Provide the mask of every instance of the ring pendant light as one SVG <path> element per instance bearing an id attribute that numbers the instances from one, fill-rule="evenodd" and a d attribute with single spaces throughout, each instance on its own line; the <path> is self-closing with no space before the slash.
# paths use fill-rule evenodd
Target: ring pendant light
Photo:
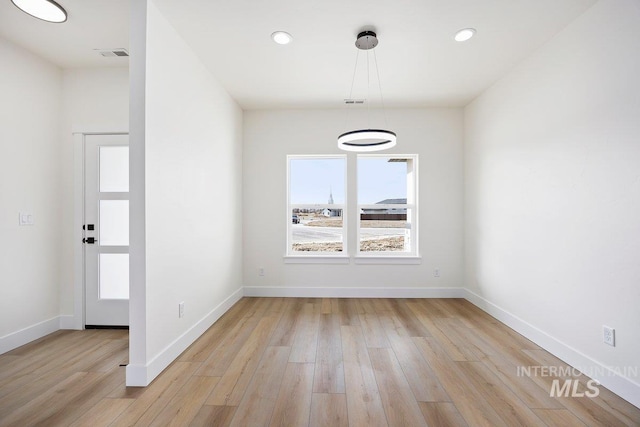
<path id="1" fill-rule="evenodd" d="M 47 22 L 56 23 L 61 23 L 67 21 L 67 13 L 64 8 L 54 1 L 52 0 L 11 0 L 14 5 L 24 12 L 36 18 Z"/>
<path id="2" fill-rule="evenodd" d="M 396 133 L 389 130 L 369 128 L 349 131 L 344 133 L 339 136 L 337 142 L 340 149 L 347 151 L 364 152 L 379 151 L 391 148 L 396 145 Z M 372 31 L 364 31 L 359 33 L 355 44 L 358 49 L 368 51 L 373 49 L 378 45 L 378 41 L 376 33 Z M 375 64 L 381 102 L 384 111 L 384 101 L 382 97 L 382 93 L 377 62 L 377 58 L 374 51 Z M 367 51 L 367 92 L 370 92 L 369 63 L 369 56 Z M 352 81 L 349 99 L 351 99 L 355 77 L 355 67 L 354 70 L 354 78 Z M 367 99 L 367 107 L 370 123 L 370 100 Z M 355 66 L 357 68 L 357 57 Z"/>

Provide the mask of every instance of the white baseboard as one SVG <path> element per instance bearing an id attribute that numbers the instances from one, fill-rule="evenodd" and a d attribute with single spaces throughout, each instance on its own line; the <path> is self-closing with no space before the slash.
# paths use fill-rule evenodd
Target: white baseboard
<path id="1" fill-rule="evenodd" d="M 135 365 L 131 364 L 126 367 L 126 385 L 130 386 L 143 387 L 149 384 L 185 350 L 238 301 L 242 298 L 244 289 L 240 288 L 221 303 L 184 333 L 176 339 L 157 355 L 146 365 Z"/>
<path id="2" fill-rule="evenodd" d="M 543 331 L 482 297 L 467 289 L 464 289 L 465 298 L 470 302 L 552 354 L 571 366 L 581 371 L 596 380 L 602 385 L 640 409 L 640 385 L 632 380 L 623 376 L 618 372 L 600 363 L 579 351 L 569 346 Z"/>
<path id="3" fill-rule="evenodd" d="M 59 329 L 66 330 L 72 330 L 79 329 L 76 323 L 77 323 L 74 315 L 60 315 L 59 318 L 60 320 L 59 325 Z"/>
<path id="4" fill-rule="evenodd" d="M 0 355 L 30 342 L 43 337 L 60 329 L 60 315 L 38 323 L 7 335 L 0 337 Z"/>
<path id="5" fill-rule="evenodd" d="M 142 365 L 128 364 L 125 369 L 125 379 L 127 387 L 145 387 L 150 384 L 153 379 L 148 377 L 149 369 L 147 365 Z"/>
<path id="6" fill-rule="evenodd" d="M 300 287 L 244 286 L 244 296 L 249 297 L 294 297 L 323 298 L 464 298 L 465 293 L 463 288 L 377 288 L 313 287 Z"/>

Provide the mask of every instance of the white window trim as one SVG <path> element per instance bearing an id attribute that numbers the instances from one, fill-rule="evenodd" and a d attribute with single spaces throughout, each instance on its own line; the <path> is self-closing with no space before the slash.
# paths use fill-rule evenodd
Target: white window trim
<path id="1" fill-rule="evenodd" d="M 407 191 L 408 203 L 404 204 L 360 204 L 356 201 L 357 220 L 356 233 L 356 252 L 354 256 L 354 262 L 357 264 L 420 264 L 422 259 L 419 252 L 418 211 L 419 202 L 418 199 L 418 185 L 419 181 L 418 176 L 419 171 L 418 162 L 418 154 L 357 154 L 358 158 L 365 157 L 392 158 L 405 159 L 410 158 L 413 162 L 413 174 L 411 182 L 408 182 Z M 360 210 L 369 208 L 406 208 L 411 210 L 412 218 L 410 232 L 411 252 L 360 252 L 360 232 L 361 228 Z M 409 197 L 412 192 L 414 200 L 410 201 Z M 357 185 L 357 172 L 356 174 L 356 187 Z M 413 190 L 409 187 L 413 185 Z"/>
<path id="2" fill-rule="evenodd" d="M 289 264 L 350 264 L 350 258 L 347 254 L 341 255 L 318 255 L 318 253 L 312 253 L 312 255 L 287 255 L 283 257 L 284 263 Z"/>
<path id="3" fill-rule="evenodd" d="M 287 264 L 350 264 L 352 259 L 354 263 L 364 265 L 368 264 L 413 265 L 422 263 L 422 257 L 419 252 L 418 207 L 419 184 L 418 171 L 418 154 L 361 154 L 349 156 L 345 155 L 286 155 L 287 169 L 287 203 L 286 208 L 287 234 L 285 252 L 283 262 Z M 412 159 L 414 166 L 412 182 L 414 199 L 412 203 L 392 205 L 388 204 L 383 205 L 357 204 L 357 200 L 351 203 L 348 199 L 349 194 L 357 195 L 357 160 L 359 156 L 366 157 L 374 157 Z M 290 160 L 295 159 L 345 159 L 344 190 L 345 197 L 344 204 L 290 204 Z M 360 208 L 406 208 L 411 210 L 413 219 L 411 223 L 411 232 L 412 252 L 360 252 Z M 329 207 L 342 209 L 343 227 L 343 252 L 319 252 L 295 253 L 291 251 L 292 243 L 292 209 L 298 208 L 307 209 L 322 209 Z M 349 249 L 349 216 L 348 205 L 357 212 L 355 239 L 355 254 L 350 254 Z M 355 165 L 352 176 L 356 187 L 352 193 L 349 184 L 349 165 Z M 407 187 L 407 197 L 411 188 Z"/>
<path id="4" fill-rule="evenodd" d="M 346 155 L 339 155 L 331 154 L 321 155 L 286 155 L 287 175 L 287 202 L 286 209 L 287 235 L 284 259 L 285 263 L 349 263 L 348 246 L 348 212 L 347 208 L 348 172 L 347 168 L 348 160 Z M 291 180 L 290 173 L 290 168 L 291 160 L 297 160 L 300 159 L 340 159 L 344 160 L 344 184 L 345 204 L 291 204 L 290 197 L 290 184 Z M 342 210 L 343 227 L 342 228 L 342 252 L 305 252 L 296 253 L 291 250 L 293 242 L 292 239 L 292 210 L 296 208 L 303 209 L 323 209 L 331 207 Z"/>
<path id="5" fill-rule="evenodd" d="M 396 256 L 390 255 L 381 256 L 377 255 L 362 255 L 354 257 L 354 264 L 378 264 L 407 265 L 422 264 L 422 257 L 418 255 L 416 256 L 405 256 L 400 255 Z"/>

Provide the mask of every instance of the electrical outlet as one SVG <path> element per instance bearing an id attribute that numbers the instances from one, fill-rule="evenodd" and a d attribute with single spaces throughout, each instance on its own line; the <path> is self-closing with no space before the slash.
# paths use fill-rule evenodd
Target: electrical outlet
<path id="1" fill-rule="evenodd" d="M 259 276 L 264 276 L 265 274 L 264 268 L 262 267 L 260 267 L 258 271 Z"/>
<path id="2" fill-rule="evenodd" d="M 615 329 L 607 326 L 603 325 L 603 342 L 611 346 L 615 346 Z"/>
<path id="3" fill-rule="evenodd" d="M 434 277 L 438 278 L 439 276 L 440 278 L 440 272 L 439 268 L 435 268 L 437 269 L 434 269 L 433 273 Z"/>
<path id="4" fill-rule="evenodd" d="M 34 225 L 34 217 L 32 213 L 28 213 L 20 212 L 19 215 L 19 225 L 22 226 L 27 226 Z"/>
<path id="5" fill-rule="evenodd" d="M 179 318 L 183 318 L 184 316 L 184 302 L 180 302 L 179 305 Z"/>

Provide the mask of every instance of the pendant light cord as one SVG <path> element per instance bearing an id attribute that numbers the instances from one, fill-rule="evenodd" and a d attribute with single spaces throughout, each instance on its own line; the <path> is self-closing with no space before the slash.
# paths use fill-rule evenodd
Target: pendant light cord
<path id="1" fill-rule="evenodd" d="M 366 101 L 367 105 L 368 127 L 370 130 L 371 128 L 371 121 L 370 104 L 371 106 L 370 97 L 370 71 L 369 62 L 370 64 L 369 57 L 369 50 L 367 50 L 367 97 Z"/>
<path id="2" fill-rule="evenodd" d="M 356 74 L 359 55 L 360 49 L 356 49 L 356 57 L 353 75 L 352 78 L 351 86 L 348 99 L 353 100 L 352 96 L 355 79 Z M 345 99 L 345 111 L 346 109 L 344 128 L 346 129 L 347 124 L 348 120 L 349 110 L 349 103 L 348 105 Z"/>
<path id="3" fill-rule="evenodd" d="M 385 123 L 385 125 L 388 129 L 388 124 L 386 110 L 382 91 L 381 87 L 381 83 L 379 73 L 377 60 L 377 56 L 375 52 L 375 49 L 373 49 L 376 72 L 377 76 L 380 95 L 381 104 L 382 106 Z"/>

